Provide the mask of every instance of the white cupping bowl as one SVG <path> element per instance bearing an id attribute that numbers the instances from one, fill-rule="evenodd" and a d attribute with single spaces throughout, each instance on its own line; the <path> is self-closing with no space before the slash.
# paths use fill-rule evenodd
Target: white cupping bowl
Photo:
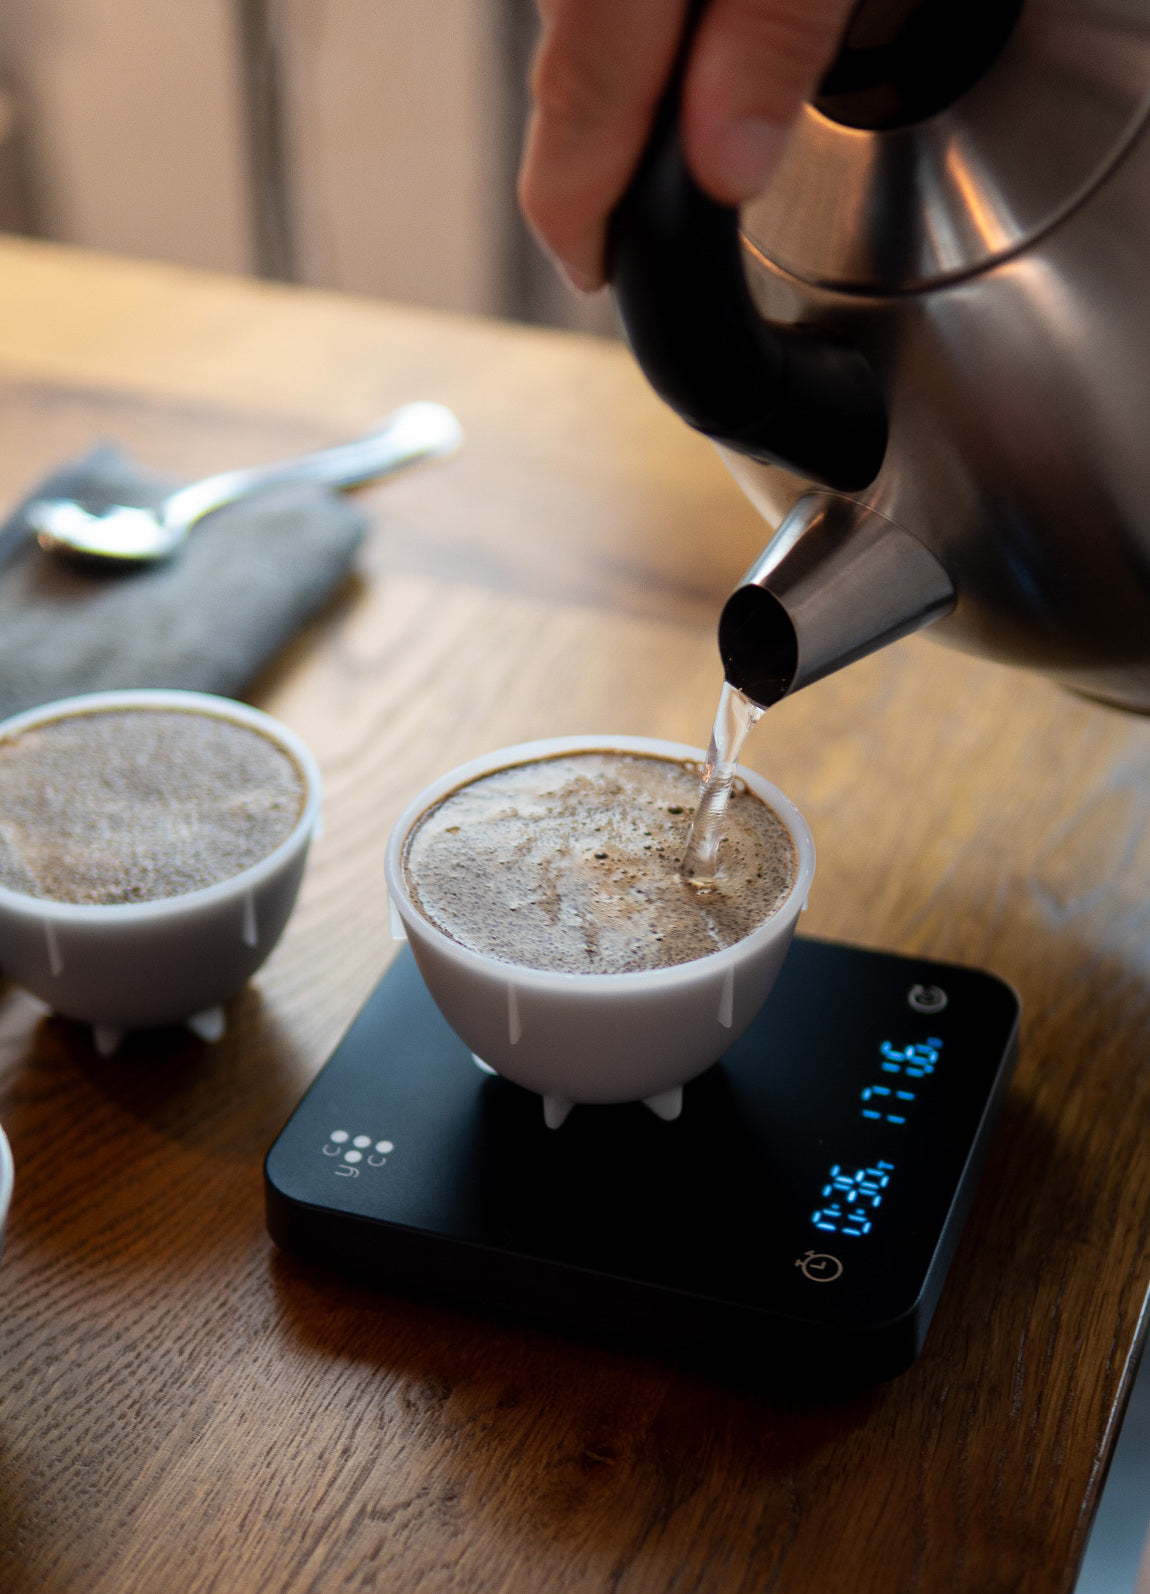
<path id="1" fill-rule="evenodd" d="M 791 892 L 775 913 L 741 942 L 700 959 L 662 969 L 622 974 L 579 974 L 535 970 L 471 952 L 429 923 L 412 903 L 404 881 L 403 856 L 409 832 L 428 809 L 454 789 L 491 772 L 518 764 L 583 751 L 611 751 L 702 762 L 705 755 L 696 748 L 661 740 L 603 735 L 558 738 L 512 746 L 462 765 L 430 785 L 404 811 L 391 834 L 386 853 L 386 877 L 391 901 L 427 986 L 445 1018 L 478 1059 L 503 1076 L 542 1095 L 547 1122 L 557 1126 L 573 1103 L 607 1103 L 643 1099 L 664 1118 L 677 1116 L 682 1085 L 709 1067 L 746 1029 L 769 994 L 787 953 L 814 874 L 814 846 L 810 831 L 795 805 L 762 777 L 740 766 L 739 776 L 786 824 L 798 852 L 798 871 Z"/>
<path id="2" fill-rule="evenodd" d="M 296 735 L 270 716 L 234 701 L 193 692 L 126 690 L 60 700 L 0 723 L 0 742 L 45 721 L 114 709 L 174 709 L 222 719 L 256 729 L 291 755 L 304 778 L 305 798 L 301 815 L 288 837 L 268 855 L 235 876 L 189 894 L 137 903 L 106 905 L 75 904 L 37 898 L 0 887 L 0 967 L 12 979 L 48 1003 L 55 1013 L 94 1025 L 100 1050 L 111 1050 L 124 1030 L 188 1021 L 208 1039 L 223 1032 L 222 1003 L 237 992 L 272 952 L 294 907 L 310 841 L 320 819 L 320 775 L 310 751 Z"/>

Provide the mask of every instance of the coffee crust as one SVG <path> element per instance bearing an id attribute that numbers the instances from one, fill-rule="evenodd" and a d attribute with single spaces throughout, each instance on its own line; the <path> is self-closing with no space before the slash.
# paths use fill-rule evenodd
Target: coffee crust
<path id="1" fill-rule="evenodd" d="M 728 811 L 718 875 L 704 887 L 683 880 L 677 871 L 700 788 L 700 766 L 652 756 L 590 751 L 540 760 L 494 772 L 456 789 L 421 817 L 408 838 L 404 859 L 405 881 L 415 906 L 436 928 L 477 953 L 529 968 L 574 973 L 624 973 L 677 965 L 717 952 L 744 938 L 783 904 L 794 884 L 799 863 L 793 839 L 779 815 L 738 781 Z"/>
<path id="2" fill-rule="evenodd" d="M 257 729 L 198 711 L 133 707 L 75 714 L 46 722 L 0 741 L 0 883 L 17 892 L 58 902 L 111 905 L 171 898 L 230 879 L 270 853 L 291 834 L 302 813 L 306 794 L 304 776 L 288 753 Z"/>

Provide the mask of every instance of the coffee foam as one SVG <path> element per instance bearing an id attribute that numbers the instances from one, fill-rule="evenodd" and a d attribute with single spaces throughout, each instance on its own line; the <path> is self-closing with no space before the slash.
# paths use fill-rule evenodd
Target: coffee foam
<path id="1" fill-rule="evenodd" d="M 576 753 L 509 767 L 459 787 L 422 816 L 408 837 L 404 855 L 404 877 L 413 903 L 432 924 L 466 948 L 508 963 L 566 973 L 618 973 L 672 966 L 708 955 L 743 939 L 784 903 L 797 876 L 797 853 L 789 831 L 772 809 L 739 782 L 729 808 L 718 874 L 704 889 L 681 879 L 677 869 L 700 788 L 700 766 L 657 757 L 604 751 Z"/>
<path id="2" fill-rule="evenodd" d="M 302 813 L 306 794 L 304 775 L 286 751 L 256 729 L 196 710 L 131 707 L 79 713 L 42 722 L 0 741 L 0 884 L 27 895 L 61 902 L 109 905 L 171 898 L 229 879 L 271 853 L 292 832 Z"/>

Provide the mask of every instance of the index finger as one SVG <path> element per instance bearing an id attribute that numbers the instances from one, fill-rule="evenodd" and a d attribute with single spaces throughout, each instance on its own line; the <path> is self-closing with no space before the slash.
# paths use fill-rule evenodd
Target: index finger
<path id="1" fill-rule="evenodd" d="M 644 147 L 659 99 L 670 76 L 686 15 L 687 0 L 540 0 L 546 26 L 532 74 L 534 108 L 529 125 L 519 187 L 521 207 L 535 231 L 577 287 L 588 290 L 602 285 L 606 218 L 625 189 Z"/>

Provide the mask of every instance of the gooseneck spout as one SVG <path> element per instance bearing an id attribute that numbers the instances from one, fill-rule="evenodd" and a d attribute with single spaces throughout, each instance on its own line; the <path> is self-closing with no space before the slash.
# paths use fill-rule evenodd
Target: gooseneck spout
<path id="1" fill-rule="evenodd" d="M 767 548 L 726 603 L 719 623 L 719 646 L 727 681 L 752 700 L 765 708 L 794 691 L 949 613 L 955 605 L 955 588 L 941 562 L 918 539 L 881 514 L 838 494 L 811 492 L 797 502 Z"/>

